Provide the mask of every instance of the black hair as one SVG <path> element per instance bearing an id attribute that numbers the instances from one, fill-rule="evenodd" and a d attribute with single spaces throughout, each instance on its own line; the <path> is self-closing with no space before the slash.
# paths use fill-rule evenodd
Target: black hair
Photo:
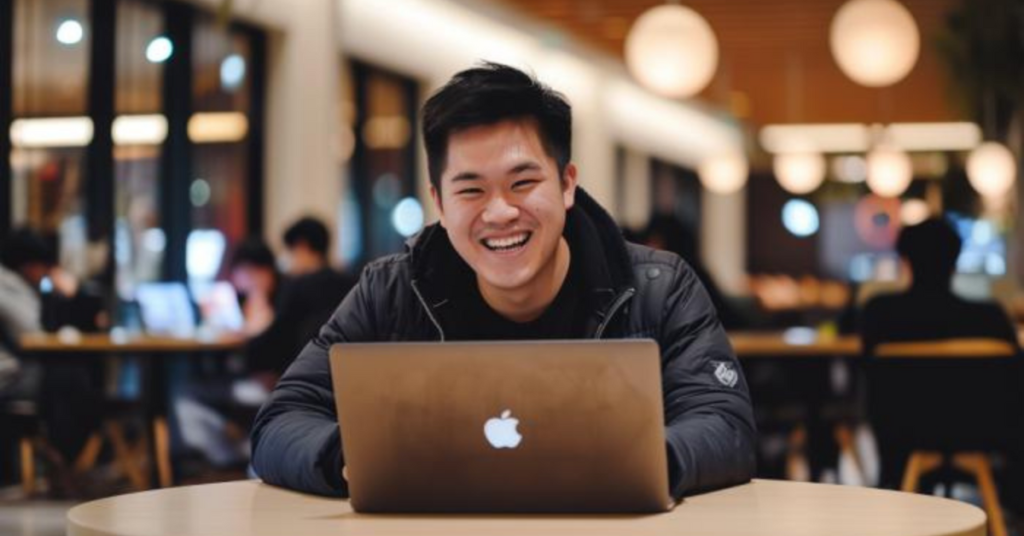
<path id="1" fill-rule="evenodd" d="M 429 179 L 434 188 L 440 191 L 441 176 L 445 168 L 449 138 L 452 133 L 471 127 L 495 124 L 504 120 L 529 119 L 536 121 L 539 136 L 547 154 L 555 160 L 560 178 L 571 158 L 572 128 L 571 107 L 563 96 L 524 72 L 509 66 L 485 61 L 479 66 L 459 72 L 440 90 L 428 99 L 422 109 L 422 131 L 428 159 Z"/>
<path id="2" fill-rule="evenodd" d="M 231 258 L 230 264 L 231 268 L 236 268 L 244 264 L 248 264 L 260 267 L 264 267 L 276 271 L 277 267 L 274 254 L 267 244 L 259 238 L 253 237 L 246 239 L 237 246 Z"/>
<path id="3" fill-rule="evenodd" d="M 55 249 L 49 240 L 38 232 L 26 227 L 22 227 L 11 231 L 4 240 L 0 254 L 0 262 L 12 270 L 17 271 L 27 264 L 37 262 L 52 266 L 57 265 L 57 257 Z"/>
<path id="4" fill-rule="evenodd" d="M 916 225 L 907 227 L 901 231 L 896 246 L 897 252 L 909 261 L 914 277 L 915 283 L 923 281 L 947 284 L 954 270 L 962 245 L 962 240 L 953 227 L 946 219 L 932 218 Z"/>
<path id="5" fill-rule="evenodd" d="M 295 247 L 300 243 L 304 243 L 312 250 L 322 255 L 326 256 L 328 251 L 330 240 L 330 234 L 325 224 L 313 217 L 304 217 L 289 227 L 284 234 L 284 243 L 290 249 Z"/>

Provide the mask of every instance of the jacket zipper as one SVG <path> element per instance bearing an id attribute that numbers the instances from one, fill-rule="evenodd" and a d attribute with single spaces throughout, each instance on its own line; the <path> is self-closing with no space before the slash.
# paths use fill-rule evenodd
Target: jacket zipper
<path id="1" fill-rule="evenodd" d="M 628 288 L 615 299 L 607 314 L 595 332 L 594 339 L 601 339 L 605 330 L 618 311 L 636 292 L 635 288 Z"/>
<path id="2" fill-rule="evenodd" d="M 439 322 L 418 288 L 417 281 L 413 280 L 411 284 L 413 290 L 424 309 L 427 315 L 439 333 L 441 343 L 445 341 L 445 334 Z"/>

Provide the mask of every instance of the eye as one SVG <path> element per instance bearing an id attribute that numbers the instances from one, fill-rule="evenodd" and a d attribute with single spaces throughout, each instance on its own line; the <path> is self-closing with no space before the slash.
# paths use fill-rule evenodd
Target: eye
<path id="1" fill-rule="evenodd" d="M 535 184 L 541 182 L 537 179 L 523 179 L 517 181 L 513 183 L 512 188 L 514 190 L 520 190 L 527 189 L 531 187 Z"/>
<path id="2" fill-rule="evenodd" d="M 456 195 L 464 197 L 468 197 L 475 196 L 481 194 L 483 190 L 479 188 L 467 188 L 456 191 Z"/>

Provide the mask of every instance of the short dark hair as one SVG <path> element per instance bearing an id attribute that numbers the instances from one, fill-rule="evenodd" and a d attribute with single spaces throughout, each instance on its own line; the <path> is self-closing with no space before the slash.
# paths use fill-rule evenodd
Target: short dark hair
<path id="1" fill-rule="evenodd" d="M 0 254 L 0 262 L 12 270 L 17 271 L 27 264 L 35 262 L 53 266 L 57 264 L 57 256 L 51 241 L 38 232 L 27 227 L 22 227 L 11 231 L 4 240 Z"/>
<path id="2" fill-rule="evenodd" d="M 440 90 L 428 99 L 422 109 L 422 131 L 427 153 L 430 183 L 440 192 L 441 173 L 445 170 L 449 137 L 452 133 L 471 127 L 495 124 L 504 120 L 529 119 L 536 121 L 540 138 L 548 155 L 556 161 L 558 172 L 561 178 L 571 158 L 572 128 L 572 108 L 563 96 L 524 72 L 509 66 L 485 61 L 480 66 L 459 72 Z"/>
<path id="3" fill-rule="evenodd" d="M 926 280 L 946 281 L 953 272 L 962 246 L 962 240 L 953 227 L 946 219 L 932 218 L 916 225 L 907 227 L 900 232 L 896 247 L 898 254 L 904 257 L 910 262 L 915 281 Z"/>
<path id="4" fill-rule="evenodd" d="M 276 271 L 277 267 L 274 254 L 267 244 L 259 238 L 254 237 L 246 239 L 237 246 L 231 258 L 230 266 L 233 269 L 246 264 L 255 266 L 268 268 Z"/>
<path id="5" fill-rule="evenodd" d="M 284 234 L 284 243 L 290 249 L 295 247 L 300 243 L 305 243 L 309 248 L 318 253 L 326 256 L 328 251 L 330 239 L 330 234 L 325 224 L 313 217 L 304 217 L 289 227 Z"/>

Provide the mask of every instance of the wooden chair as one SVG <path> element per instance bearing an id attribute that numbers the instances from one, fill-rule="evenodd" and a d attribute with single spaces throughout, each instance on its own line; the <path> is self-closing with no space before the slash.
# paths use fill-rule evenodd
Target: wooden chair
<path id="1" fill-rule="evenodd" d="M 869 363 L 868 394 L 868 413 L 881 447 L 909 453 L 902 481 L 902 490 L 916 493 L 922 475 L 937 469 L 955 468 L 971 475 L 978 481 L 993 536 L 1007 535 L 992 472 L 990 454 L 1010 449 L 1018 406 L 1015 399 L 1020 365 L 1017 347 L 1003 341 L 984 339 L 954 339 L 955 340 L 887 343 L 877 346 Z"/>

